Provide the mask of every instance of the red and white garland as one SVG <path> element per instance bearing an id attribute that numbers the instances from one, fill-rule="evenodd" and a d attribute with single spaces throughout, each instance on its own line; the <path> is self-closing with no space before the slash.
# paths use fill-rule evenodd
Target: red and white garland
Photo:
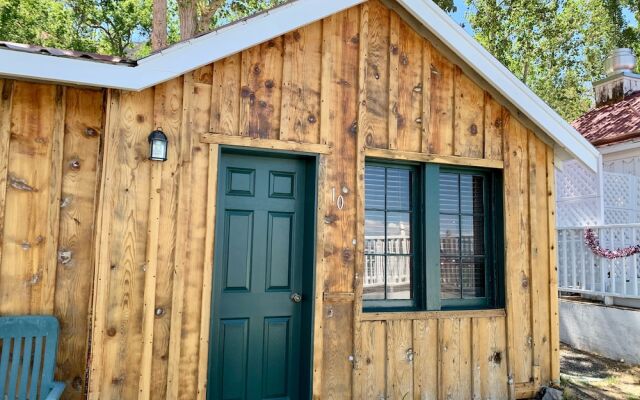
<path id="1" fill-rule="evenodd" d="M 606 249 L 601 247 L 598 237 L 592 229 L 586 227 L 584 234 L 585 245 L 590 248 L 592 252 L 596 255 L 609 259 L 613 259 L 617 258 L 628 257 L 640 253 L 640 244 L 628 247 L 615 249 L 616 250 Z"/>

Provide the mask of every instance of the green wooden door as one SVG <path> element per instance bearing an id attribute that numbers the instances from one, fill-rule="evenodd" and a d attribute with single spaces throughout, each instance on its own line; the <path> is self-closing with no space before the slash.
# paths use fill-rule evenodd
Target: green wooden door
<path id="1" fill-rule="evenodd" d="M 302 345 L 303 306 L 311 300 L 311 293 L 304 293 L 303 278 L 305 219 L 305 162 L 297 159 L 235 154 L 222 154 L 219 177 L 212 316 L 211 357 L 209 373 L 209 399 L 223 400 L 240 399 L 299 399 L 302 391 L 301 354 L 310 350 Z"/>

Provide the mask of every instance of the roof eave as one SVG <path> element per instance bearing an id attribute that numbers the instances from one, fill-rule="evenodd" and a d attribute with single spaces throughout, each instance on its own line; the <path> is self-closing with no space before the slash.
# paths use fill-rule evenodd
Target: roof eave
<path id="1" fill-rule="evenodd" d="M 246 49 L 359 4 L 367 0 L 297 0 L 238 23 L 177 45 L 138 61 L 138 66 L 132 67 L 97 63 L 83 60 L 48 56 L 46 68 L 42 66 L 42 55 L 0 49 L 0 75 L 26 79 L 33 79 L 79 85 L 138 91 L 168 80 Z M 402 6 L 516 107 L 562 148 L 596 172 L 600 155 L 597 150 L 469 35 L 431 0 L 397 0 Z"/>

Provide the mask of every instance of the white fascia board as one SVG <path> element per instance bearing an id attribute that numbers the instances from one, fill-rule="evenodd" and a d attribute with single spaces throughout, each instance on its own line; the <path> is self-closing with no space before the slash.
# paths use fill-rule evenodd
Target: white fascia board
<path id="1" fill-rule="evenodd" d="M 212 32 L 176 45 L 138 61 L 136 66 L 119 65 L 80 59 L 59 57 L 4 49 L 0 49 L 0 75 L 22 79 L 30 79 L 69 84 L 137 91 L 142 90 L 168 80 L 246 49 L 359 4 L 367 0 L 297 0 Z"/>
<path id="2" fill-rule="evenodd" d="M 396 0 L 420 22 L 507 99 L 512 103 L 564 149 L 594 171 L 598 169 L 599 152 L 571 126 L 497 60 L 457 24 L 438 6 L 432 0 Z"/>

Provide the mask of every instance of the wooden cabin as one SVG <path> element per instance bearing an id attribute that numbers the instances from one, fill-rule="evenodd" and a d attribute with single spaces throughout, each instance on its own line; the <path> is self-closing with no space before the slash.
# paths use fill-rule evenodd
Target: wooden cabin
<path id="1" fill-rule="evenodd" d="M 544 385 L 559 379 L 559 354 L 554 201 L 554 159 L 572 157 L 594 169 L 598 154 L 569 126 L 429 0 L 298 0 L 132 63 L 0 45 L 0 315 L 54 314 L 62 324 L 56 378 L 67 383 L 66 399 L 261 399 L 503 399 L 530 398 Z M 158 129 L 169 139 L 166 162 L 149 160 L 149 134 Z"/>

